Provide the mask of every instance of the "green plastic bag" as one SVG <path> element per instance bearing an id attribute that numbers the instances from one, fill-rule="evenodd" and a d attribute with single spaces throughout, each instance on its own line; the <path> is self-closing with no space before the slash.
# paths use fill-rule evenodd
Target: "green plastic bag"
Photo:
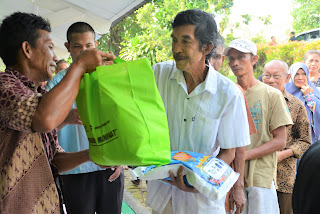
<path id="1" fill-rule="evenodd" d="M 135 166 L 158 165 L 168 164 L 171 158 L 170 147 L 170 142 L 167 118 L 163 102 L 157 88 L 150 62 L 146 59 L 120 63 L 121 59 L 116 59 L 114 65 L 102 66 L 97 67 L 95 72 L 83 76 L 80 87 L 79 93 L 76 100 L 79 114 L 85 128 L 89 142 L 89 153 L 92 160 L 96 163 L 102 165 L 126 165 Z"/>

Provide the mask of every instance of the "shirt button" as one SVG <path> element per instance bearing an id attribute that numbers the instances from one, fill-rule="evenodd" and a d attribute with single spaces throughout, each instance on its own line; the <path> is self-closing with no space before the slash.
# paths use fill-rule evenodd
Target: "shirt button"
<path id="1" fill-rule="evenodd" d="M 187 121 L 187 119 L 184 119 L 184 121 Z"/>
<path id="2" fill-rule="evenodd" d="M 188 100 L 191 98 L 187 97 Z"/>

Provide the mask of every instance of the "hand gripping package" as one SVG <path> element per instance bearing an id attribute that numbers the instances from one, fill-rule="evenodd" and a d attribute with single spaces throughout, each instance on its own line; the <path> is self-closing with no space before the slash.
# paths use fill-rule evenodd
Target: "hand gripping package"
<path id="1" fill-rule="evenodd" d="M 231 188 L 239 177 L 239 173 L 234 172 L 230 166 L 220 159 L 210 156 L 188 151 L 176 151 L 172 150 L 171 153 L 171 160 L 170 164 L 160 166 L 138 167 L 130 171 L 132 176 L 132 177 L 141 179 L 142 180 L 171 180 L 169 176 L 169 169 L 173 172 L 175 176 L 180 166 L 184 166 L 184 175 L 185 181 L 188 185 L 193 186 L 202 194 L 208 198 L 212 200 L 216 200 L 221 198 L 226 195 Z"/>

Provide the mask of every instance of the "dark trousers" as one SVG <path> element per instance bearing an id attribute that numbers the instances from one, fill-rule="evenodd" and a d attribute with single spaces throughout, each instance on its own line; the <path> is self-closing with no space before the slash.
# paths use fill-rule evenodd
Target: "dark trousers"
<path id="1" fill-rule="evenodd" d="M 280 210 L 280 214 L 291 214 L 293 213 L 292 204 L 292 193 L 286 193 L 278 192 L 277 190 L 278 201 Z"/>
<path id="2" fill-rule="evenodd" d="M 62 189 L 63 197 L 66 208 L 68 214 L 94 214 L 95 212 L 98 214 L 121 214 L 121 210 L 123 197 L 124 181 L 124 175 L 122 170 L 120 175 L 117 179 L 112 182 L 109 182 L 108 179 L 114 171 L 110 169 L 88 173 L 77 174 L 67 175 L 61 175 L 62 185 Z"/>

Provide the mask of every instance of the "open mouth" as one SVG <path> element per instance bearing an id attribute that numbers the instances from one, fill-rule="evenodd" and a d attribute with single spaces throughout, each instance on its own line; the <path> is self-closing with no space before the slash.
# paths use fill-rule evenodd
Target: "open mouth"
<path id="1" fill-rule="evenodd" d="M 52 74 L 56 72 L 55 71 L 56 67 L 53 65 L 50 66 L 51 72 Z"/>

